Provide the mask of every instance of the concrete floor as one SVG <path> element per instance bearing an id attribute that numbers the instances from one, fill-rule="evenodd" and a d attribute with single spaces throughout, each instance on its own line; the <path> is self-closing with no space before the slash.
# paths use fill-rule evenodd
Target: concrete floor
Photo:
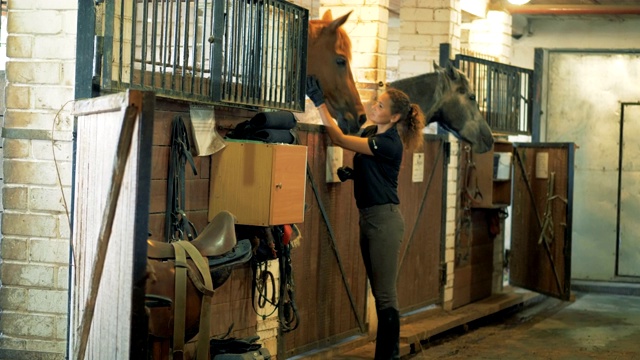
<path id="1" fill-rule="evenodd" d="M 510 311 L 495 314 L 456 330 L 421 343 L 422 352 L 406 356 L 402 359 L 541 359 L 566 360 L 599 359 L 640 359 L 640 297 L 628 295 L 574 292 L 575 302 L 564 302 L 546 297 L 536 304 L 516 312 Z"/>

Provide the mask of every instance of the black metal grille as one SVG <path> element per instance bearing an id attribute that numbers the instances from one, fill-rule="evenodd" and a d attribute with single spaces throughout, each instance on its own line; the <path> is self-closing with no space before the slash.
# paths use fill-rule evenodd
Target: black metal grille
<path id="1" fill-rule="evenodd" d="M 255 108 L 269 108 L 294 111 L 304 111 L 308 10 L 282 0 L 140 0 L 134 1 L 113 0 L 105 2 L 104 31 L 101 83 L 102 90 L 119 91 L 128 88 L 150 90 L 161 96 L 199 102 Z"/>
<path id="2" fill-rule="evenodd" d="M 532 103 L 533 90 L 532 85 L 533 70 L 513 66 L 499 63 L 466 55 L 456 55 L 455 66 L 467 75 L 475 92 L 481 110 L 493 132 L 508 135 L 531 135 Z"/>

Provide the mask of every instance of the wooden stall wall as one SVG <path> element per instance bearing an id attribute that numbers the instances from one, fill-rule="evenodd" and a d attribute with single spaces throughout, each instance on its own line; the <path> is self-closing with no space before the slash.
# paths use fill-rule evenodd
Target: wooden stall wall
<path id="1" fill-rule="evenodd" d="M 445 140 L 434 136 L 426 136 L 422 159 L 415 159 L 416 163 L 422 161 L 422 171 L 414 173 L 413 164 L 414 160 L 412 152 L 405 151 L 399 181 L 399 193 L 402 211 L 405 221 L 405 232 L 400 254 L 398 288 L 398 295 L 401 314 L 440 302 L 443 288 L 441 281 L 441 264 L 444 260 L 443 250 L 444 246 L 444 222 L 446 187 L 446 168 L 448 161 Z"/>
<path id="2" fill-rule="evenodd" d="M 327 147 L 331 143 L 323 129 L 317 126 L 300 125 L 298 133 L 301 144 L 308 146 L 308 158 L 309 169 L 305 200 L 305 222 L 299 226 L 303 237 L 301 245 L 293 250 L 292 256 L 300 324 L 299 329 L 285 335 L 286 343 L 287 357 L 333 343 L 343 338 L 360 332 L 356 315 L 364 322 L 366 298 L 366 275 L 359 248 L 358 213 L 353 196 L 353 182 L 325 183 L 326 169 Z M 345 277 L 356 306 L 352 307 L 339 267 L 336 254 L 340 257 L 345 273 Z M 322 214 L 321 205 L 325 210 L 331 227 L 335 236 L 336 246 L 334 253 L 326 222 Z M 353 153 L 344 150 L 344 166 L 352 166 Z M 318 191 L 320 201 L 315 197 L 314 185 Z"/>
<path id="3" fill-rule="evenodd" d="M 167 179 L 170 155 L 171 123 L 176 116 L 180 116 L 185 122 L 186 126 L 190 129 L 190 119 L 189 104 L 160 99 L 156 101 L 152 156 L 151 195 L 149 222 L 151 239 L 165 241 L 165 219 L 167 188 Z M 251 283 L 252 273 L 250 265 L 246 264 L 235 269 L 228 280 L 215 292 L 212 302 L 211 334 L 217 336 L 227 333 L 229 327 L 233 325 L 233 330 L 230 336 L 243 337 L 255 334 L 256 317 L 251 304 Z M 211 157 L 193 157 L 198 174 L 194 175 L 188 162 L 185 168 L 185 209 L 188 219 L 193 222 L 198 232 L 202 231 L 207 223 Z M 216 124 L 224 128 L 229 128 L 240 122 L 251 118 L 255 113 L 245 110 L 226 108 L 215 108 Z"/>
<path id="4" fill-rule="evenodd" d="M 292 249 L 292 263 L 295 286 L 295 297 L 300 325 L 297 329 L 284 335 L 286 357 L 329 345 L 361 332 L 358 317 L 366 332 L 367 279 L 359 248 L 358 212 L 353 197 L 353 182 L 337 183 L 325 183 L 327 152 L 330 141 L 323 128 L 315 125 L 298 124 L 297 132 L 300 143 L 307 146 L 308 173 L 305 195 L 305 212 L 304 223 L 298 224 L 303 239 Z M 445 172 L 444 165 L 446 160 L 443 139 L 429 135 L 425 144 L 423 182 L 412 183 L 412 153 L 406 153 L 400 176 L 402 210 L 406 220 L 405 247 L 413 230 L 413 238 L 402 267 L 400 301 L 403 309 L 412 309 L 434 303 L 440 300 L 439 269 L 441 258 L 441 241 L 444 230 L 442 225 Z M 189 106 L 158 99 L 153 146 L 150 226 L 153 239 L 163 239 L 171 120 L 177 115 L 189 121 Z M 228 281 L 214 294 L 211 329 L 214 335 L 223 334 L 232 323 L 235 331 L 230 335 L 238 337 L 255 334 L 256 316 L 251 304 L 251 268 L 248 265 L 235 269 Z M 198 175 L 193 175 L 188 165 L 185 170 L 186 178 L 186 214 L 199 231 L 206 225 L 209 193 L 210 157 L 195 158 Z M 255 113 L 244 110 L 216 108 L 216 123 L 221 136 L 240 122 L 251 118 Z M 336 241 L 335 252 L 321 208 L 325 210 Z M 353 153 L 344 150 L 344 166 L 352 166 Z M 338 256 L 341 261 L 346 281 L 353 298 L 352 306 L 338 262 Z M 425 205 L 418 219 L 418 212 L 423 200 Z M 320 200 L 315 196 L 314 185 L 318 192 Z"/>
<path id="5" fill-rule="evenodd" d="M 311 175 L 307 184 L 305 222 L 300 226 L 303 237 L 301 245 L 292 252 L 297 298 L 301 327 L 286 336 L 287 357 L 316 348 L 332 344 L 351 335 L 360 333 L 358 318 L 365 323 L 366 313 L 367 279 L 359 248 L 358 212 L 353 195 L 353 182 L 335 183 L 325 183 L 327 150 L 331 143 L 322 128 L 299 125 L 302 130 L 298 132 L 301 143 L 308 146 L 308 159 Z M 443 139 L 435 136 L 427 136 L 425 144 L 421 182 L 412 182 L 413 153 L 405 152 L 399 180 L 401 204 L 401 210 L 405 218 L 406 227 L 401 256 L 407 251 L 401 269 L 399 288 L 400 306 L 405 311 L 436 303 L 440 300 L 439 264 L 442 258 L 441 249 L 443 237 L 443 204 L 446 156 Z M 328 215 L 329 221 L 335 235 L 336 246 L 354 302 L 353 306 L 350 301 L 320 206 L 313 189 L 314 183 L 320 195 L 320 200 Z M 343 166 L 352 166 L 353 152 L 344 150 Z M 408 243 L 413 231 L 413 240 Z M 423 204 L 422 212 L 418 215 Z"/>

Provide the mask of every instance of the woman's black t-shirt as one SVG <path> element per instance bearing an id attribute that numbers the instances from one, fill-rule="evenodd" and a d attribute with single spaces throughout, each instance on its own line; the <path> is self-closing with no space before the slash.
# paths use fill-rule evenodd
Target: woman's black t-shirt
<path id="1" fill-rule="evenodd" d="M 376 205 L 389 204 L 400 204 L 397 192 L 399 172 L 403 154 L 403 146 L 399 135 L 395 126 L 380 134 L 376 134 L 377 126 L 373 125 L 364 129 L 361 136 L 367 138 L 373 156 L 358 153 L 354 157 L 354 191 L 357 207 L 361 209 Z"/>

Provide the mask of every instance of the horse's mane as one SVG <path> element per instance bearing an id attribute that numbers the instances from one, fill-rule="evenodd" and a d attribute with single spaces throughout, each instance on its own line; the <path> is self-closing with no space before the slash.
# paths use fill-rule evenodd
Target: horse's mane
<path id="1" fill-rule="evenodd" d="M 348 60 L 351 60 L 351 42 L 345 30 L 340 27 L 336 29 L 336 51 L 341 54 L 347 57 Z M 331 23 L 330 21 L 316 20 L 311 20 L 309 23 L 308 35 L 310 40 L 312 41 L 319 38 L 321 35 L 323 30 Z"/>

